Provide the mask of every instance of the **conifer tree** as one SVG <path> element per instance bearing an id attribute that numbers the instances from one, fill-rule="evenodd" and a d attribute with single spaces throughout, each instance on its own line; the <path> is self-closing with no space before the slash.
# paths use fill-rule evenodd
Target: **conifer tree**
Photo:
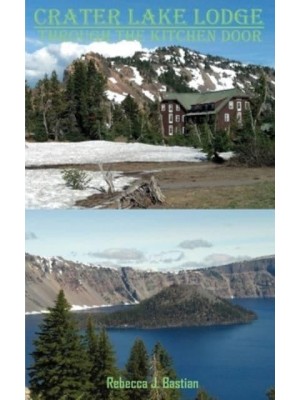
<path id="1" fill-rule="evenodd" d="M 116 390 L 107 387 L 107 378 L 112 377 L 116 379 L 117 375 L 117 371 L 115 355 L 112 345 L 107 334 L 103 328 L 100 333 L 98 338 L 97 349 L 93 358 L 93 364 L 91 374 L 91 382 L 93 386 L 92 393 L 92 399 L 97 400 L 117 400 L 122 398 L 120 389 Z"/>
<path id="2" fill-rule="evenodd" d="M 63 291 L 61 290 L 58 295 L 54 307 L 49 308 L 49 314 L 46 315 L 41 326 L 37 338 L 34 343 L 35 349 L 32 354 L 33 360 L 33 365 L 29 368 L 30 384 L 30 388 L 33 399 L 50 400 L 57 400 L 66 399 L 70 400 L 89 399 L 88 394 L 89 385 L 88 378 L 88 372 L 89 368 L 86 353 L 82 345 L 79 334 L 73 316 L 70 311 L 70 306 L 66 299 Z"/>
<path id="3" fill-rule="evenodd" d="M 49 82 L 49 92 L 50 105 L 47 118 L 49 126 L 49 135 L 57 141 L 63 136 L 62 129 L 62 119 L 64 115 L 65 110 L 65 106 L 63 102 L 63 96 L 61 84 L 58 78 L 56 71 L 53 71 L 50 77 Z"/>
<path id="4" fill-rule="evenodd" d="M 156 372 L 157 376 L 156 375 L 158 385 L 162 386 L 162 378 L 168 378 L 171 380 L 176 380 L 177 376 L 172 364 L 172 359 L 162 345 L 158 342 L 154 347 L 153 351 L 152 360 L 152 364 L 153 372 L 157 371 Z M 180 400 L 180 393 L 178 389 L 162 389 L 161 398 L 163 400 Z M 152 376 L 156 376 L 153 374 L 152 372 Z"/>
<path id="5" fill-rule="evenodd" d="M 31 133 L 33 132 L 34 125 L 34 121 L 33 102 L 32 89 L 31 89 L 28 84 L 26 80 L 25 83 L 25 128 L 26 132 Z"/>
<path id="6" fill-rule="evenodd" d="M 92 318 L 88 317 L 85 339 L 85 343 L 90 363 L 89 377 L 91 385 L 89 392 L 90 398 L 93 400 L 122 400 L 122 390 L 115 390 L 107 387 L 107 378 L 112 376 L 115 380 L 119 374 L 120 375 L 116 366 L 116 360 L 114 351 L 112 345 L 106 332 L 104 329 L 98 335 L 96 334 Z"/>
<path id="7" fill-rule="evenodd" d="M 125 114 L 126 120 L 126 124 L 124 128 L 125 134 L 128 138 L 132 140 L 132 139 L 135 140 L 139 138 L 141 134 L 141 117 L 138 105 L 133 98 L 129 95 L 128 94 L 121 104 Z"/>
<path id="8" fill-rule="evenodd" d="M 128 361 L 125 368 L 125 376 L 127 380 L 132 381 L 148 381 L 149 377 L 149 359 L 146 348 L 143 341 L 141 339 L 137 339 L 134 343 L 130 353 Z M 126 389 L 126 395 L 129 400 L 145 400 L 149 398 L 149 388 L 142 388 L 140 389 Z"/>

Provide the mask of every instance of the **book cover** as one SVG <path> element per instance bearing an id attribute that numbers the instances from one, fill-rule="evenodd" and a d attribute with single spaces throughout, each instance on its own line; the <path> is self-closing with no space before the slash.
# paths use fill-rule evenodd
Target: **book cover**
<path id="1" fill-rule="evenodd" d="M 26 186 L 25 284 L 26 320 L 25 395 L 27 400 L 97 399 L 118 400 L 275 400 L 275 258 L 274 254 L 275 150 L 274 0 L 235 1 L 155 0 L 151 2 L 127 0 L 26 0 L 25 172 Z"/>

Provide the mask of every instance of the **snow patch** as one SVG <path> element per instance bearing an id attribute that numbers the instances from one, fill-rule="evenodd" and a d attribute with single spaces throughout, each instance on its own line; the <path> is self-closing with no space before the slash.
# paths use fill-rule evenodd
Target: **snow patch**
<path id="1" fill-rule="evenodd" d="M 140 58 L 141 61 L 147 61 L 151 58 L 151 54 L 153 53 L 150 52 L 144 52 L 142 56 Z"/>
<path id="2" fill-rule="evenodd" d="M 51 312 L 48 310 L 40 310 L 42 311 L 37 311 L 25 312 L 25 315 L 32 315 L 45 314 Z"/>
<path id="3" fill-rule="evenodd" d="M 230 76 L 220 76 L 218 79 L 213 75 L 208 74 L 208 76 L 212 82 L 215 86 L 215 90 L 219 90 L 230 89 L 234 88 L 234 86 L 233 81 L 236 75 L 237 74 L 233 71 L 229 70 L 225 70 L 215 67 L 210 67 L 212 68 L 214 72 L 219 73 L 215 70 L 220 70 L 224 73 Z M 228 71 L 231 73 L 229 75 Z"/>
<path id="4" fill-rule="evenodd" d="M 187 69 L 191 74 L 193 78 L 189 83 L 188 81 L 188 86 L 191 88 L 198 89 L 200 85 L 204 85 L 204 82 L 201 71 L 200 70 L 191 68 L 187 68 Z"/>
<path id="5" fill-rule="evenodd" d="M 183 64 L 185 64 L 185 51 L 181 48 L 179 48 L 180 58 L 180 62 Z"/>
<path id="6" fill-rule="evenodd" d="M 144 95 L 150 99 L 150 100 L 155 101 L 155 97 L 150 91 L 146 90 L 143 89 L 142 91 Z"/>
<path id="7" fill-rule="evenodd" d="M 245 87 L 243 83 L 239 82 L 236 83 L 238 87 L 239 86 L 241 89 L 245 89 Z"/>
<path id="8" fill-rule="evenodd" d="M 142 85 L 143 81 L 143 77 L 140 74 L 137 68 L 135 67 L 131 67 L 131 70 L 132 68 L 134 74 L 134 78 L 131 78 L 130 81 L 134 81 L 136 84 L 141 85 Z"/>
<path id="9" fill-rule="evenodd" d="M 158 90 L 161 92 L 166 92 L 167 88 L 165 85 L 162 85 L 160 89 Z"/>
<path id="10" fill-rule="evenodd" d="M 96 188 L 102 187 L 107 190 L 107 185 L 104 180 L 100 171 L 96 171 L 88 172 L 88 176 L 92 178 L 85 190 L 73 190 L 66 186 L 61 173 L 62 169 L 38 169 L 36 170 L 26 170 L 25 175 L 25 182 L 26 186 L 25 195 L 25 207 L 28 209 L 43 209 L 72 208 L 77 200 L 82 200 L 93 194 L 101 193 Z M 113 180 L 116 190 L 120 190 L 125 186 L 136 180 L 135 178 L 122 176 L 121 173 L 115 172 Z M 51 274 L 51 263 L 49 260 L 49 269 Z"/>
<path id="11" fill-rule="evenodd" d="M 82 311 L 90 309 L 99 308 L 107 307 L 111 307 L 113 305 L 95 305 L 91 306 L 83 305 L 82 306 L 78 305 L 72 305 L 71 307 L 71 311 Z"/>
<path id="12" fill-rule="evenodd" d="M 179 68 L 173 67 L 173 69 L 176 75 L 180 77 L 181 77 L 182 73 L 182 70 Z"/>
<path id="13" fill-rule="evenodd" d="M 113 77 L 110 77 L 108 78 L 112 83 L 117 84 L 117 80 Z"/>
<path id="14" fill-rule="evenodd" d="M 156 70 L 156 74 L 159 76 L 167 71 L 167 68 L 166 68 L 162 66 L 158 67 Z"/>
<path id="15" fill-rule="evenodd" d="M 113 92 L 114 91 L 106 90 L 105 93 L 108 98 L 110 101 L 114 101 L 119 104 L 125 99 L 126 95 Z"/>
<path id="16" fill-rule="evenodd" d="M 105 141 L 87 141 L 85 142 L 74 142 L 70 143 L 64 142 L 26 143 L 27 146 L 25 150 L 26 166 L 58 165 L 63 164 L 90 164 L 126 162 L 165 162 L 180 161 L 195 162 L 206 159 L 205 153 L 193 148 L 177 146 L 161 146 L 138 143 L 120 143 Z M 27 170 L 29 176 L 38 170 Z"/>

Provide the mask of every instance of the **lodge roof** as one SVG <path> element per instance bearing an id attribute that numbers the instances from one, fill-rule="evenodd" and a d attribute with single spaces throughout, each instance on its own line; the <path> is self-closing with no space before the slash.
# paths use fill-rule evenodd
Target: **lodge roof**
<path id="1" fill-rule="evenodd" d="M 199 104 L 214 103 L 224 100 L 218 107 L 214 112 L 216 112 L 229 100 L 234 97 L 249 97 L 239 89 L 234 88 L 232 89 L 222 90 L 218 91 L 201 93 L 176 93 L 170 92 L 162 94 L 162 101 L 176 100 L 178 102 L 188 111 L 191 107 L 193 105 Z"/>

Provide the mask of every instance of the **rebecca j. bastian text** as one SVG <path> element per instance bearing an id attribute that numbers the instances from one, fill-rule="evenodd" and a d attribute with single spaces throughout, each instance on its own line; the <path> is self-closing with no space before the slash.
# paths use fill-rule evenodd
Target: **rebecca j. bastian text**
<path id="1" fill-rule="evenodd" d="M 163 377 L 159 383 L 156 378 L 151 382 L 140 380 L 142 381 L 134 380 L 125 380 L 120 377 L 116 379 L 117 378 L 111 377 L 107 377 L 106 384 L 107 388 L 116 389 L 133 389 L 154 388 L 161 387 L 165 389 L 198 389 L 200 386 L 199 382 L 195 380 L 189 380 L 185 378 L 177 380 L 172 380 L 168 377 Z"/>

